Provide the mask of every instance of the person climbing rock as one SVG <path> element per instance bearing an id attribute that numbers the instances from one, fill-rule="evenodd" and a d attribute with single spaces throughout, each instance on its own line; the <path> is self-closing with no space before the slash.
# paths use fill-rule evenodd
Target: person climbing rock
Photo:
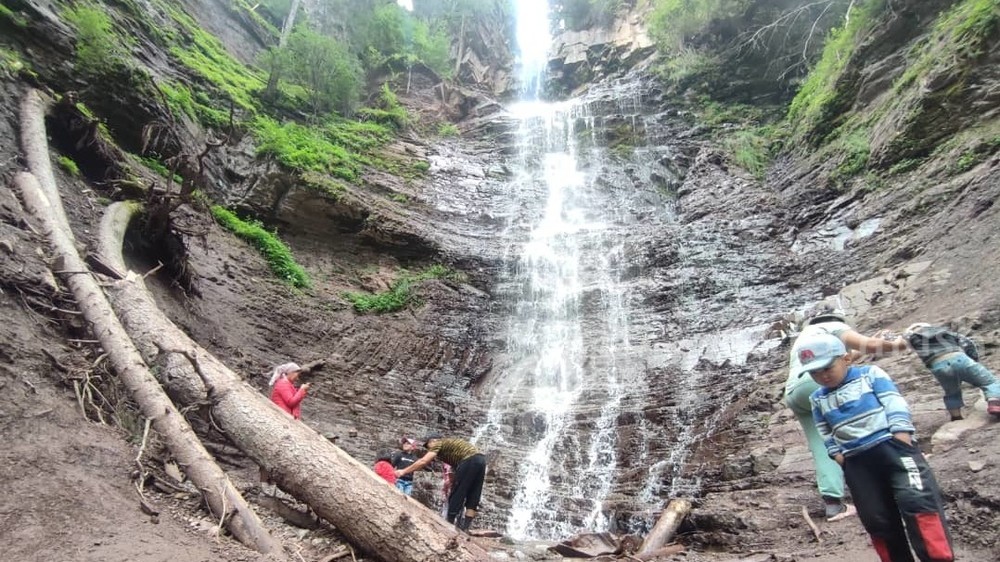
<path id="1" fill-rule="evenodd" d="M 848 351 L 842 340 L 831 333 L 813 333 L 799 338 L 796 349 L 800 373 L 813 379 L 820 387 L 810 397 L 814 421 L 829 457 L 842 466 L 848 487 L 855 501 L 859 516 L 882 562 L 913 562 L 911 546 L 921 562 L 952 562 L 955 558 L 939 489 L 933 474 L 918 446 L 908 406 L 888 374 L 877 366 L 869 365 L 854 366 L 849 365 Z"/>
<path id="2" fill-rule="evenodd" d="M 908 327 L 903 336 L 920 359 L 930 370 L 944 391 L 944 403 L 952 421 L 963 419 L 962 408 L 964 404 L 960 383 L 965 382 L 977 387 L 982 391 L 987 401 L 987 410 L 990 415 L 1000 416 L 1000 383 L 994 373 L 978 362 L 978 350 L 970 338 L 941 326 L 924 323 L 915 323 Z"/>
<path id="3" fill-rule="evenodd" d="M 479 507 L 486 473 L 486 458 L 474 445 L 460 438 L 445 438 L 438 434 L 431 434 L 423 439 L 424 448 L 428 451 L 419 459 L 408 467 L 396 471 L 397 477 L 403 477 L 423 468 L 436 459 L 453 467 L 454 471 L 453 485 L 449 498 L 446 518 L 449 523 L 455 523 L 458 528 L 464 531 L 468 531 Z M 460 517 L 464 506 L 464 517 Z"/>
<path id="4" fill-rule="evenodd" d="M 306 383 L 296 389 L 295 384 L 298 380 L 302 371 L 298 364 L 290 362 L 278 366 L 274 369 L 269 385 L 272 389 L 270 397 L 277 406 L 297 420 L 301 418 L 301 405 L 310 387 L 310 383 Z"/>
<path id="5" fill-rule="evenodd" d="M 836 521 L 856 514 L 855 507 L 843 501 L 845 494 L 843 472 L 839 465 L 830 459 L 813 421 L 809 396 L 820 387 L 809 376 L 799 376 L 803 373 L 798 357 L 799 342 L 804 338 L 823 333 L 832 334 L 841 340 L 847 348 L 863 353 L 880 355 L 907 349 L 907 343 L 904 339 L 892 340 L 862 335 L 854 330 L 847 322 L 845 313 L 825 303 L 821 303 L 809 311 L 800 334 L 792 346 L 789 360 L 790 368 L 785 387 L 785 403 L 791 409 L 803 430 L 814 462 L 817 487 L 825 505 L 825 515 L 828 521 Z"/>

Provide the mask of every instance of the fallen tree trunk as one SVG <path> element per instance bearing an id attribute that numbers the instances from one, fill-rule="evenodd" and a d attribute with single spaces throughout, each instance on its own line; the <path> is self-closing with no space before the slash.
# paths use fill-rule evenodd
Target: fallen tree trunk
<path id="1" fill-rule="evenodd" d="M 675 544 L 662 547 L 646 553 L 636 555 L 631 557 L 632 558 L 643 562 L 650 561 L 663 557 L 672 556 L 685 551 L 687 549 L 682 545 Z"/>
<path id="2" fill-rule="evenodd" d="M 193 483 L 199 488 L 213 512 L 241 542 L 259 551 L 284 558 L 281 545 L 272 538 L 262 523 L 202 445 L 181 415 L 163 392 L 116 318 L 95 280 L 90 276 L 76 251 L 72 240 L 46 217 L 50 205 L 33 175 L 21 172 L 14 179 L 24 198 L 26 207 L 40 221 L 55 250 L 59 269 L 65 282 L 69 286 L 92 330 L 106 352 L 114 369 L 147 418 L 151 420 L 156 431 L 162 435 L 168 447 Z"/>
<path id="3" fill-rule="evenodd" d="M 41 175 L 42 182 L 35 175 L 23 172 L 16 175 L 14 181 L 22 194 L 26 209 L 40 222 L 55 255 L 58 272 L 72 291 L 80 309 L 103 348 L 119 377 L 179 462 L 192 482 L 199 488 L 211 510 L 236 538 L 248 546 L 281 560 L 285 560 L 282 546 L 274 540 L 256 515 L 202 445 L 183 417 L 164 393 L 117 319 L 102 291 L 78 253 L 72 233 L 63 208 L 49 158 L 44 124 L 45 104 L 37 92 L 32 90 L 26 95 L 21 108 L 22 145 L 30 167 Z"/>
<path id="4" fill-rule="evenodd" d="M 187 396 L 192 403 L 202 400 L 207 392 L 212 404 L 212 419 L 240 449 L 271 473 L 273 479 L 284 490 L 310 506 L 318 515 L 331 523 L 356 546 L 388 562 L 458 562 L 487 560 L 490 556 L 485 551 L 430 510 L 404 496 L 375 475 L 370 468 L 360 463 L 312 429 L 287 415 L 179 329 L 160 311 L 139 276 L 131 272 L 107 291 L 119 317 L 147 361 L 162 363 L 161 380 L 174 396 Z M 123 235 L 135 209 L 115 203 L 107 210 L 99 232 L 99 251 L 105 263 L 122 270 L 126 269 L 121 252 Z"/>
<path id="5" fill-rule="evenodd" d="M 638 551 L 638 555 L 648 554 L 658 550 L 671 540 L 680 524 L 690 511 L 692 506 L 690 501 L 682 499 L 675 499 L 670 502 L 661 515 L 654 527 L 646 538 Z"/>

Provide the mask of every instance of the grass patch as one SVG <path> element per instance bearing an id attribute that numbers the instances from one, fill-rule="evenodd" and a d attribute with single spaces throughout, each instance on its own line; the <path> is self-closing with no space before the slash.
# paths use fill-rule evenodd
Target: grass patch
<path id="1" fill-rule="evenodd" d="M 1 73 L 13 76 L 19 73 L 23 70 L 27 70 L 25 63 L 21 59 L 17 52 L 0 47 L 0 73 Z"/>
<path id="2" fill-rule="evenodd" d="M 458 128 L 455 124 L 448 122 L 440 123 L 437 129 L 437 134 L 442 137 L 456 137 L 460 136 L 460 132 Z"/>
<path id="3" fill-rule="evenodd" d="M 399 102 L 398 98 L 395 94 L 389 87 L 387 83 L 384 83 L 373 107 L 365 107 L 358 110 L 357 113 L 358 118 L 363 121 L 373 121 L 380 124 L 392 127 L 397 130 L 404 129 L 409 123 L 410 119 L 408 114 Z"/>
<path id="4" fill-rule="evenodd" d="M 258 143 L 257 151 L 259 155 L 270 155 L 289 168 L 303 172 L 309 171 L 329 174 L 348 181 L 356 181 L 359 175 L 360 164 L 355 156 L 345 148 L 330 141 L 319 128 L 305 126 L 290 122 L 282 125 L 268 117 L 260 116 L 254 121 L 253 127 Z"/>
<path id="5" fill-rule="evenodd" d="M 868 135 L 865 129 L 858 128 L 848 131 L 842 135 L 838 141 L 840 151 L 844 156 L 831 175 L 831 181 L 842 181 L 858 175 L 867 168 L 870 155 L 870 147 Z"/>
<path id="6" fill-rule="evenodd" d="M 306 172 L 300 175 L 300 179 L 305 187 L 311 190 L 319 192 L 325 195 L 335 201 L 339 201 L 347 191 L 344 185 L 332 179 L 325 175 L 313 172 Z"/>
<path id="7" fill-rule="evenodd" d="M 62 168 L 69 174 L 74 177 L 80 177 L 80 170 L 78 166 L 74 160 L 67 156 L 58 156 L 57 161 L 58 165 Z"/>
<path id="8" fill-rule="evenodd" d="M 0 23 L 5 21 L 8 22 L 15 27 L 20 29 L 24 29 L 27 27 L 28 23 L 27 19 L 21 14 L 10 9 L 4 5 L 0 3 Z"/>
<path id="9" fill-rule="evenodd" d="M 130 41 L 116 32 L 113 21 L 104 10 L 95 4 L 84 3 L 66 10 L 61 14 L 76 30 L 75 65 L 78 70 L 93 77 L 100 76 L 125 63 L 124 61 Z"/>
<path id="10" fill-rule="evenodd" d="M 983 141 L 963 150 L 953 164 L 949 168 L 953 174 L 963 173 L 972 169 L 988 159 L 994 153 L 1000 150 L 1000 135 Z"/>
<path id="11" fill-rule="evenodd" d="M 894 88 L 898 93 L 932 71 L 936 64 L 952 65 L 957 60 L 964 60 L 977 58 L 984 53 L 990 40 L 1000 24 L 1000 6 L 996 0 L 965 0 L 943 14 L 937 19 L 929 36 L 917 49 L 917 58 L 894 84 Z"/>
<path id="12" fill-rule="evenodd" d="M 183 178 L 177 174 L 172 175 L 170 170 L 160 161 L 151 157 L 139 157 L 139 160 L 147 167 L 166 179 L 172 179 L 174 183 L 178 184 L 178 185 L 183 183 Z"/>
<path id="13" fill-rule="evenodd" d="M 917 168 L 922 164 L 924 160 L 919 158 L 908 158 L 895 163 L 888 171 L 888 175 L 897 175 L 911 171 Z"/>
<path id="14" fill-rule="evenodd" d="M 256 94 L 265 87 L 265 79 L 262 73 L 244 65 L 232 57 L 225 49 L 219 40 L 202 29 L 192 17 L 166 2 L 160 1 L 159 5 L 177 23 L 181 31 L 170 51 L 183 65 L 195 72 L 222 92 L 239 107 L 256 114 L 259 106 Z"/>
<path id="15" fill-rule="evenodd" d="M 384 313 L 398 311 L 410 306 L 420 305 L 419 299 L 412 293 L 413 286 L 427 279 L 444 278 L 459 282 L 465 282 L 465 276 L 440 265 L 434 265 L 416 274 L 405 273 L 396 280 L 388 290 L 380 293 L 362 293 L 348 292 L 343 294 L 344 298 L 351 302 L 356 312 L 361 313 Z"/>
<path id="16" fill-rule="evenodd" d="M 832 125 L 823 125 L 832 121 L 840 111 L 844 100 L 837 86 L 838 81 L 844 73 L 856 47 L 865 34 L 870 30 L 877 16 L 883 8 L 884 0 L 865 0 L 853 6 L 848 15 L 849 17 L 845 26 L 831 30 L 825 42 L 821 58 L 810 72 L 790 104 L 787 114 L 787 121 L 798 130 L 814 132 L 821 138 Z"/>
<path id="17" fill-rule="evenodd" d="M 722 140 L 722 146 L 729 154 L 734 163 L 741 168 L 749 172 L 757 179 L 763 179 L 773 155 L 771 150 L 772 140 L 759 128 L 741 130 L 726 136 Z"/>
<path id="18" fill-rule="evenodd" d="M 226 229 L 250 243 L 261 252 L 272 271 L 280 278 L 296 287 L 310 287 L 310 281 L 304 269 L 296 263 L 288 247 L 274 234 L 266 230 L 259 221 L 240 219 L 237 215 L 221 206 L 215 205 L 210 207 L 210 211 L 217 222 Z"/>
<path id="19" fill-rule="evenodd" d="M 228 112 L 213 107 L 212 102 L 204 92 L 193 93 L 190 89 L 182 84 L 168 82 L 159 85 L 168 106 L 175 116 L 184 115 L 208 127 L 223 128 L 229 125 L 229 116 Z"/>

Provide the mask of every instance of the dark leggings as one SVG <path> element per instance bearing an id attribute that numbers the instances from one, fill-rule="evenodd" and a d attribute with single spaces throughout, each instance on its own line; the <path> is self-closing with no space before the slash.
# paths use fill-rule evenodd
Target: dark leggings
<path id="1" fill-rule="evenodd" d="M 947 524 L 944 517 L 939 489 L 930 468 L 918 448 L 895 439 L 891 439 L 846 459 L 844 470 L 847 484 L 856 503 L 859 518 L 871 537 L 874 546 L 882 562 L 913 562 L 911 546 L 921 562 L 950 562 L 954 560 Z"/>
<path id="2" fill-rule="evenodd" d="M 486 459 L 484 454 L 476 454 L 459 463 L 455 468 L 454 483 L 448 501 L 447 522 L 454 522 L 464 508 L 474 510 L 478 508 L 480 502 L 486 470 Z"/>

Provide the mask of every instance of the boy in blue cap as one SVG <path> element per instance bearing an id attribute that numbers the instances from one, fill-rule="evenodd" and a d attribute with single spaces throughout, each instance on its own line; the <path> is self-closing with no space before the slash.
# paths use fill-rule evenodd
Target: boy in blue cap
<path id="1" fill-rule="evenodd" d="M 797 347 L 801 376 L 808 373 L 820 387 L 810 397 L 816 427 L 825 442 L 829 456 L 843 467 L 846 482 L 856 503 L 858 514 L 882 562 L 913 562 L 912 547 L 921 562 L 952 562 L 954 557 L 939 490 L 931 470 L 912 437 L 915 432 L 908 407 L 894 383 L 882 369 L 874 365 L 850 366 L 846 347 L 841 339 L 831 334 L 819 333 L 802 338 Z"/>

